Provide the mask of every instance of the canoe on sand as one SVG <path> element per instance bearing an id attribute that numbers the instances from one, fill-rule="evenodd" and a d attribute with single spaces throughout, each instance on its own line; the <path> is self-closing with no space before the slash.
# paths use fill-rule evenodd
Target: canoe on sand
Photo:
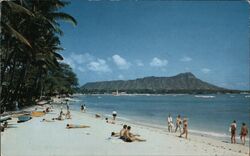
<path id="1" fill-rule="evenodd" d="M 41 111 L 33 111 L 31 114 L 31 116 L 36 117 L 40 117 L 45 115 L 45 112 Z"/>
<path id="2" fill-rule="evenodd" d="M 11 118 L 8 114 L 7 116 L 1 116 L 0 118 L 0 122 L 3 122 L 7 120 L 11 120 Z"/>
<path id="3" fill-rule="evenodd" d="M 17 120 L 18 123 L 23 122 L 25 122 L 31 119 L 32 119 L 32 117 L 28 115 L 23 115 L 18 117 L 18 122 Z"/>

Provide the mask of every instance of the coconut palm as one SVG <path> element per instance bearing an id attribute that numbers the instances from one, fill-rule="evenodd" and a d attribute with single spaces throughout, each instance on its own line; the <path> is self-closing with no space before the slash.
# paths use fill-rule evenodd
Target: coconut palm
<path id="1" fill-rule="evenodd" d="M 42 91 L 45 88 L 43 84 L 45 77 L 52 76 L 48 74 L 60 70 L 60 68 L 58 61 L 64 59 L 58 52 L 61 50 L 59 36 L 63 34 L 58 21 L 61 20 L 72 23 L 73 25 L 77 24 L 76 20 L 68 14 L 59 11 L 60 9 L 69 4 L 70 3 L 57 0 L 52 0 L 48 1 L 40 0 L 18 0 L 14 1 L 2 1 L 1 35 L 1 89 L 0 87 L 1 95 L 1 104 L 11 107 L 13 101 L 26 102 L 40 96 Z M 30 92 L 30 88 L 35 91 Z"/>

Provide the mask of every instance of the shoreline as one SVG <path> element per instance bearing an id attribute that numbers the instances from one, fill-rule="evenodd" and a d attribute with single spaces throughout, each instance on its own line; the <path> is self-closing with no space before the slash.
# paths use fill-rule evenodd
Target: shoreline
<path id="1" fill-rule="evenodd" d="M 45 115 L 44 117 L 35 117 L 29 121 L 20 124 L 16 124 L 17 128 L 10 128 L 1 134 L 2 142 L 1 140 L 2 154 L 4 156 L 13 156 L 22 154 L 27 156 L 35 154 L 33 152 L 39 151 L 38 155 L 66 155 L 114 155 L 191 155 L 249 155 L 249 147 L 238 144 L 232 144 L 223 142 L 204 136 L 198 136 L 190 134 L 188 139 L 181 138 L 177 137 L 179 133 L 168 133 L 166 130 L 130 122 L 130 121 L 117 120 L 115 124 L 106 124 L 104 118 L 98 119 L 95 118 L 92 112 L 83 113 L 79 111 L 71 110 L 72 118 L 71 120 L 57 121 L 50 123 L 39 122 L 44 118 L 49 119 L 58 115 L 59 113 L 60 105 L 54 105 L 54 111 Z M 132 126 L 132 132 L 138 133 L 148 141 L 144 142 L 139 142 L 127 143 L 115 138 L 110 138 L 110 133 L 113 131 L 118 132 L 121 128 L 122 124 L 127 124 Z M 82 123 L 91 126 L 89 129 L 68 130 L 64 127 L 68 123 L 78 124 Z M 34 110 L 35 107 L 25 108 L 25 110 Z M 132 149 L 127 152 L 126 148 Z M 14 123 L 16 119 L 10 122 Z M 65 111 L 65 107 L 63 107 L 64 113 Z M 98 146 L 98 150 L 94 149 Z M 162 148 L 163 146 L 167 148 Z"/>
<path id="2" fill-rule="evenodd" d="M 218 141 L 225 142 L 230 142 L 230 137 L 232 137 L 228 134 L 224 134 L 227 136 L 216 136 L 219 135 L 223 135 L 222 133 L 212 132 L 208 132 L 200 130 L 192 129 L 188 129 L 189 131 L 189 135 L 194 136 L 201 137 L 205 137 L 214 139 Z M 134 121 L 130 119 L 124 119 L 124 117 L 119 117 L 119 116 L 116 118 L 120 120 L 118 121 L 134 124 L 132 125 L 137 125 L 146 127 L 159 130 L 163 132 L 169 133 L 172 134 L 177 134 L 180 132 L 168 132 L 167 128 L 167 124 L 164 126 L 159 124 L 155 124 L 147 122 L 139 121 Z M 244 146 L 248 146 L 250 143 L 249 134 L 246 138 L 246 145 Z M 94 115 L 97 113 L 93 111 L 87 111 L 86 114 L 90 115 Z M 112 116 L 113 115 L 101 114 L 104 118 L 105 117 L 111 118 Z M 237 135 L 236 140 L 239 142 L 237 143 L 241 142 L 240 137 L 241 136 Z M 212 134 L 210 133 L 214 133 L 214 135 Z"/>

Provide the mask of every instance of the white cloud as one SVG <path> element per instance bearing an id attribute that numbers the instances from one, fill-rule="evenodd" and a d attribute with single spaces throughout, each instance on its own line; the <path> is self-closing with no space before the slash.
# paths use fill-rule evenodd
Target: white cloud
<path id="1" fill-rule="evenodd" d="M 201 71 L 206 74 L 207 74 L 212 70 L 207 68 L 206 68 L 202 68 Z"/>
<path id="2" fill-rule="evenodd" d="M 111 70 L 108 65 L 107 65 L 105 60 L 101 59 L 97 59 L 97 61 L 91 61 L 87 66 L 89 70 L 97 72 L 111 72 Z"/>
<path id="3" fill-rule="evenodd" d="M 78 67 L 77 69 L 82 72 L 83 72 L 87 71 L 82 67 Z"/>
<path id="4" fill-rule="evenodd" d="M 156 67 L 163 67 L 167 65 L 168 63 L 169 62 L 165 59 L 162 59 L 162 60 L 156 57 L 154 57 L 150 63 L 151 66 Z"/>
<path id="5" fill-rule="evenodd" d="M 121 73 L 118 77 L 120 79 L 124 79 L 124 77 Z"/>
<path id="6" fill-rule="evenodd" d="M 93 60 L 95 58 L 93 56 L 88 53 L 80 54 L 71 53 L 70 58 L 78 64 L 82 64 Z"/>
<path id="7" fill-rule="evenodd" d="M 117 66 L 119 69 L 128 69 L 129 68 L 131 64 L 125 60 L 125 59 L 120 56 L 116 54 L 117 55 L 113 55 L 112 58 L 114 62 Z"/>
<path id="8" fill-rule="evenodd" d="M 188 62 L 192 61 L 192 58 L 186 56 L 184 57 L 183 57 L 179 60 L 183 62 Z"/>
<path id="9" fill-rule="evenodd" d="M 141 67 L 145 65 L 144 64 L 141 60 L 135 60 L 136 65 Z"/>

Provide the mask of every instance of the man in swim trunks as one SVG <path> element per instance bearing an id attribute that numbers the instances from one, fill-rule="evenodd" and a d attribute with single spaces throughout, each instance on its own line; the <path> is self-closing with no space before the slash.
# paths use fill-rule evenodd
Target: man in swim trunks
<path id="1" fill-rule="evenodd" d="M 240 136 L 241 140 L 243 145 L 245 145 L 245 139 L 248 133 L 248 129 L 245 123 L 242 123 L 241 131 Z"/>
<path id="2" fill-rule="evenodd" d="M 176 133 L 179 127 L 179 129 L 181 134 L 181 125 L 182 121 L 180 115 L 178 115 L 176 119 L 176 127 L 175 131 Z"/>
<path id="3" fill-rule="evenodd" d="M 120 139 L 124 140 L 125 139 L 124 136 L 125 130 L 126 132 L 127 125 L 124 125 L 122 129 L 121 129 L 119 133 L 113 132 L 111 132 L 111 136 L 114 137 L 120 137 Z"/>
<path id="4" fill-rule="evenodd" d="M 167 119 L 168 125 L 168 131 L 171 132 L 172 132 L 172 123 L 173 121 L 171 116 L 170 113 Z"/>

